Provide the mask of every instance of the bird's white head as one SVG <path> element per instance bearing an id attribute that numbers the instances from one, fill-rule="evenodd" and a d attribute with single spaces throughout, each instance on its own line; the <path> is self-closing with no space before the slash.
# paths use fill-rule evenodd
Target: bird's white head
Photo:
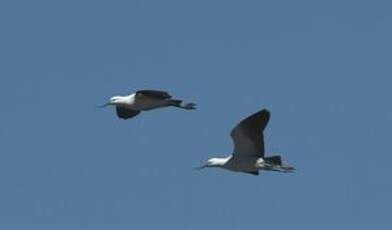
<path id="1" fill-rule="evenodd" d="M 109 102 L 106 103 L 102 105 L 96 107 L 101 108 L 102 108 L 112 105 L 119 105 L 125 103 L 124 98 L 120 96 L 114 96 L 110 98 Z"/>
<path id="2" fill-rule="evenodd" d="M 221 163 L 221 159 L 217 158 L 211 158 L 207 160 L 207 164 L 205 164 L 209 166 L 207 167 L 213 167 L 221 165 L 222 161 Z"/>
<path id="3" fill-rule="evenodd" d="M 119 96 L 114 96 L 110 98 L 110 100 L 109 104 L 113 105 L 117 105 L 122 103 L 123 102 L 123 98 Z"/>
<path id="4" fill-rule="evenodd" d="M 222 167 L 227 161 L 227 159 L 225 158 L 211 158 L 207 160 L 206 164 L 205 164 L 202 166 L 195 169 L 202 169 L 210 167 Z"/>

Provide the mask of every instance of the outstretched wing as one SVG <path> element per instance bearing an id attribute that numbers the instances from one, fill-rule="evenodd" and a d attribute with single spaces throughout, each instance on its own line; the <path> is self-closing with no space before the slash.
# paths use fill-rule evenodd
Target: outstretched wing
<path id="1" fill-rule="evenodd" d="M 231 136 L 234 142 L 234 155 L 249 156 L 264 157 L 264 143 L 263 132 L 270 118 L 270 114 L 268 110 L 264 109 L 241 121 L 231 132 Z"/>
<path id="2" fill-rule="evenodd" d="M 154 90 L 139 90 L 141 91 L 137 91 L 136 94 L 138 96 L 143 96 L 153 98 L 165 99 L 169 99 L 173 97 L 168 93 L 169 92 Z"/>
<path id="3" fill-rule="evenodd" d="M 128 119 L 134 117 L 140 113 L 140 111 L 134 110 L 129 109 L 117 106 L 116 109 L 117 114 L 119 118 L 126 119 Z"/>

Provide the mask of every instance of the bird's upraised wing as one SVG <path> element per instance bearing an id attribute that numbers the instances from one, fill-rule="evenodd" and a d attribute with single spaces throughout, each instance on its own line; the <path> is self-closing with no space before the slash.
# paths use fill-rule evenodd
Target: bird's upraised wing
<path id="1" fill-rule="evenodd" d="M 137 116 L 140 112 L 141 111 L 133 110 L 117 106 L 116 109 L 117 114 L 119 118 L 126 119 L 127 119 Z"/>
<path id="2" fill-rule="evenodd" d="M 168 93 L 169 92 L 154 90 L 140 90 L 136 92 L 136 96 L 143 96 L 153 98 L 165 99 L 169 99 L 173 97 Z"/>
<path id="3" fill-rule="evenodd" d="M 233 155 L 244 156 L 249 156 L 264 157 L 264 143 L 263 132 L 270 118 L 270 114 L 268 110 L 264 109 L 246 118 L 239 123 L 231 132 L 231 136 L 234 142 L 234 151 Z"/>

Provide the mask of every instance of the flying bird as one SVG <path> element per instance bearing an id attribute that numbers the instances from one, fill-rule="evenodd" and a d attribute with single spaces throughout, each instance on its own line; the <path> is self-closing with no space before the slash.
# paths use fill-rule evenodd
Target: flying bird
<path id="1" fill-rule="evenodd" d="M 263 136 L 263 132 L 270 118 L 270 112 L 266 109 L 264 109 L 244 119 L 232 130 L 231 135 L 234 142 L 234 149 L 233 154 L 225 158 L 210 158 L 205 165 L 196 169 L 215 167 L 223 168 L 229 170 L 247 173 L 255 175 L 259 175 L 259 170 L 275 171 L 282 172 L 293 172 L 294 168 L 290 166 L 286 166 L 282 165 L 281 156 L 277 155 L 266 157 Z"/>
<path id="2" fill-rule="evenodd" d="M 108 106 L 115 106 L 118 117 L 122 119 L 127 119 L 132 118 L 136 116 L 143 111 L 148 111 L 154 109 L 165 107 L 175 107 L 187 110 L 194 110 L 196 105 L 197 104 L 191 103 L 185 103 L 181 100 L 173 99 L 171 95 L 168 92 L 155 90 L 141 90 L 126 96 L 115 96 L 111 97 L 109 102 L 103 105 L 98 107 L 102 108 Z"/>

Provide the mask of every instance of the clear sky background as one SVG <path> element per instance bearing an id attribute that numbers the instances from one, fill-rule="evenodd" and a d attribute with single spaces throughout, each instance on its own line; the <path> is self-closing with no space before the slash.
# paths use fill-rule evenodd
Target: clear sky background
<path id="1" fill-rule="evenodd" d="M 1 0 L 0 8 L 0 229 L 14 230 L 27 229 L 51 230 L 88 229 L 190 229 L 385 229 L 390 228 L 392 183 L 391 179 L 392 81 L 392 22 L 390 1 L 370 0 L 293 1 L 289 0 L 246 1 L 122 0 L 48 0 L 26 1 Z M 238 121 L 265 106 L 273 115 L 265 133 L 267 153 L 281 153 L 286 162 L 298 168 L 295 174 L 263 173 L 259 177 L 217 169 L 192 170 L 210 157 L 221 157 L 232 153 L 232 144 L 229 133 Z M 174 109 L 164 109 L 144 113 L 132 120 L 118 120 L 112 108 L 98 110 L 95 106 L 106 102 L 110 96 L 126 94 L 139 89 L 161 89 L 170 91 L 176 97 L 198 103 L 199 109 L 191 112 Z"/>

